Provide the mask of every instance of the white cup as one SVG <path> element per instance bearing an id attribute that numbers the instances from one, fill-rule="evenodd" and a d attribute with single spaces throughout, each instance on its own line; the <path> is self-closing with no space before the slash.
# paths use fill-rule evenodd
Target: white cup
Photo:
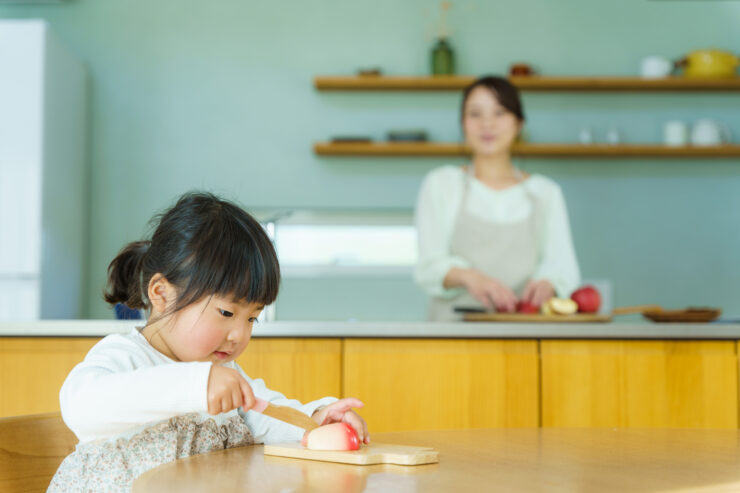
<path id="1" fill-rule="evenodd" d="M 689 140 L 689 127 L 684 121 L 673 120 L 675 121 L 668 121 L 664 126 L 664 143 L 669 146 L 683 146 L 688 144 Z"/>
<path id="2" fill-rule="evenodd" d="M 700 119 L 695 122 L 692 128 L 691 137 L 692 144 L 698 146 L 710 146 L 719 145 L 730 140 L 730 132 L 728 127 L 720 123 L 710 119 Z"/>
<path id="3" fill-rule="evenodd" d="M 674 65 L 672 61 L 666 58 L 657 56 L 650 56 L 643 59 L 641 63 L 641 75 L 645 78 L 661 78 L 669 75 L 673 72 Z"/>
<path id="4" fill-rule="evenodd" d="M 587 126 L 580 129 L 578 136 L 578 139 L 581 144 L 589 144 L 593 143 L 593 135 L 592 131 L 590 127 Z"/>
<path id="5" fill-rule="evenodd" d="M 615 145 L 620 143 L 621 139 L 621 135 L 619 131 L 616 127 L 612 127 L 607 131 L 606 135 L 606 139 L 609 144 Z"/>

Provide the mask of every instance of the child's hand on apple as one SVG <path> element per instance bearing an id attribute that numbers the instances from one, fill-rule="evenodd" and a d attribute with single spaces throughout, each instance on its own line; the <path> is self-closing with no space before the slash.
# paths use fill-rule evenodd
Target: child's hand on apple
<path id="1" fill-rule="evenodd" d="M 361 443 L 369 444 L 370 440 L 367 425 L 362 417 L 351 408 L 360 408 L 365 405 L 359 399 L 353 398 L 344 398 L 327 406 L 318 408 L 312 416 L 313 420 L 320 425 L 343 422 L 349 424 L 356 431 Z"/>

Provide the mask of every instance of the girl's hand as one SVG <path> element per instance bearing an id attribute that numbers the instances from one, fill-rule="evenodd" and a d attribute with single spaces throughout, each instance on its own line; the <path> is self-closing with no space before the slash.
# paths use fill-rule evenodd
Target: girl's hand
<path id="1" fill-rule="evenodd" d="M 329 424 L 339 422 L 344 422 L 352 426 L 357 433 L 361 443 L 370 444 L 370 439 L 366 423 L 357 413 L 352 410 L 353 406 L 359 408 L 365 406 L 362 402 L 355 398 L 344 398 L 325 407 L 318 408 L 312 415 L 312 419 L 320 425 Z"/>
<path id="2" fill-rule="evenodd" d="M 544 279 L 543 280 L 531 281 L 527 284 L 523 292 L 522 301 L 527 302 L 535 306 L 540 306 L 551 298 L 555 296 L 555 290 L 551 283 L 548 280 Z"/>
<path id="3" fill-rule="evenodd" d="M 516 312 L 517 298 L 511 289 L 497 280 L 484 275 L 478 271 L 470 270 L 465 277 L 464 286 L 473 297 L 489 310 L 495 310 L 501 312 Z"/>
<path id="4" fill-rule="evenodd" d="M 241 406 L 245 411 L 253 407 L 256 401 L 250 385 L 241 375 L 237 370 L 217 365 L 212 365 L 208 382 L 207 396 L 208 414 L 215 415 L 232 410 Z"/>

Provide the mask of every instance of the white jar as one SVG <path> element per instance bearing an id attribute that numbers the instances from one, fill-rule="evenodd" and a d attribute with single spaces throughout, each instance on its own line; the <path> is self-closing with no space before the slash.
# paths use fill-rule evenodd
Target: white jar
<path id="1" fill-rule="evenodd" d="M 719 145 L 730 140 L 730 133 L 729 128 L 725 125 L 710 119 L 700 119 L 695 122 L 692 128 L 691 137 L 692 144 L 698 146 L 712 146 Z"/>
<path id="2" fill-rule="evenodd" d="M 664 143 L 668 146 L 684 146 L 688 144 L 689 140 L 689 127 L 685 122 L 678 120 L 665 122 L 664 129 Z"/>
<path id="3" fill-rule="evenodd" d="M 643 59 L 641 65 L 641 75 L 645 78 L 661 78 L 669 76 L 672 73 L 674 66 L 673 62 L 666 58 L 658 56 L 650 56 Z"/>

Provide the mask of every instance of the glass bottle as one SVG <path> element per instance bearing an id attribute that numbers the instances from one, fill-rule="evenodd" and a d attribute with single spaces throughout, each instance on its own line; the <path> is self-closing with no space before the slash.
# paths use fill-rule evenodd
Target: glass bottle
<path id="1" fill-rule="evenodd" d="M 452 48 L 445 37 L 440 37 L 433 47 L 431 55 L 431 70 L 433 75 L 450 75 L 454 74 L 454 53 Z"/>

